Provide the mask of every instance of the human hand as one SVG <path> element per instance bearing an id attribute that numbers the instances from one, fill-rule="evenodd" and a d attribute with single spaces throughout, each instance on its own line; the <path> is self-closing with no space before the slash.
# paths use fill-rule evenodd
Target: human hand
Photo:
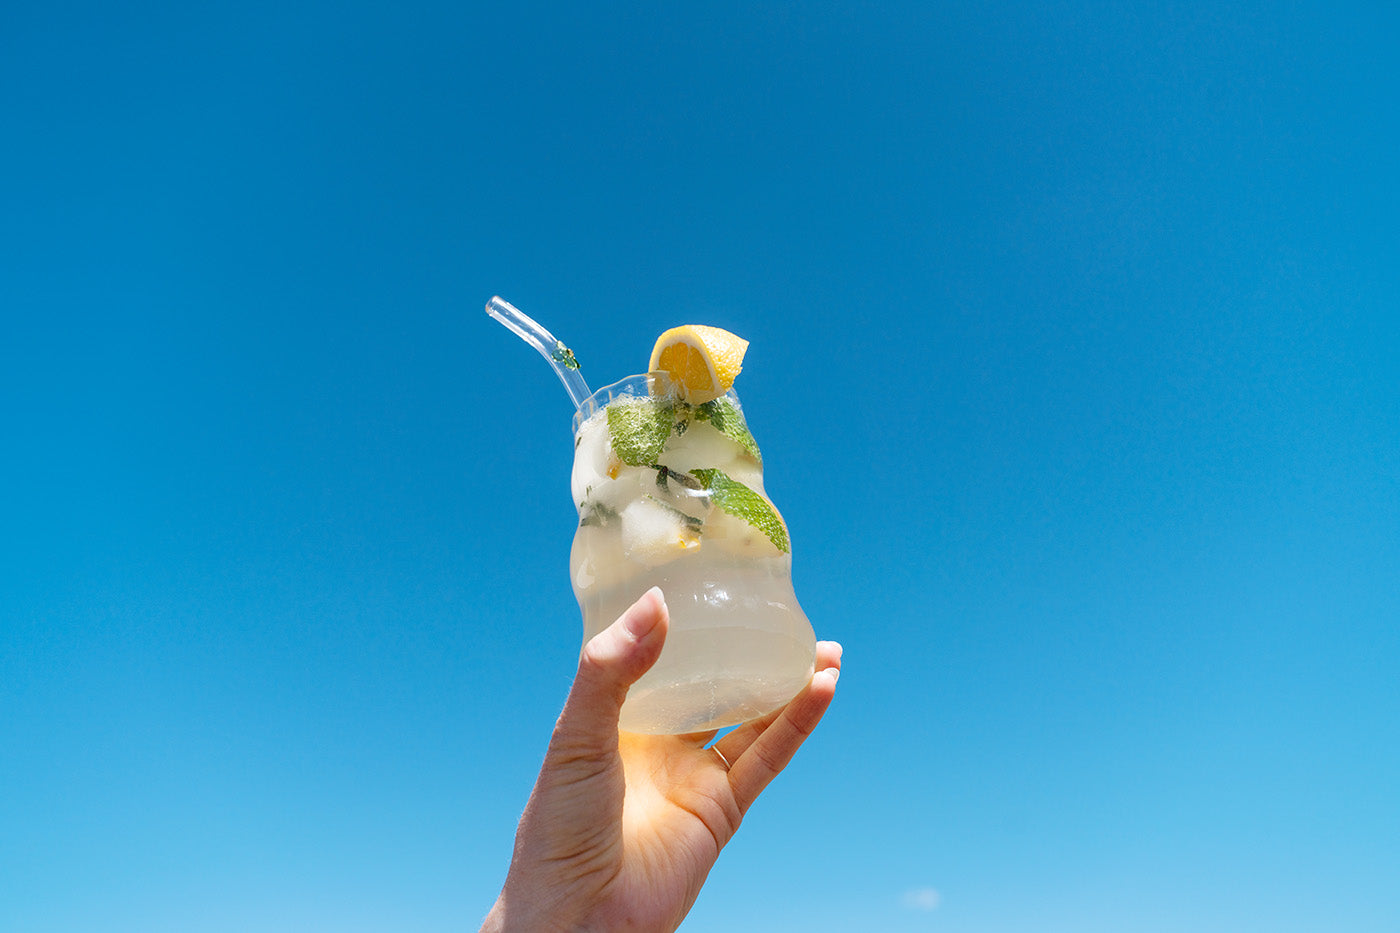
<path id="1" fill-rule="evenodd" d="M 570 931 L 674 931 L 689 911 L 715 861 L 760 793 L 781 772 L 820 720 L 834 695 L 842 648 L 834 642 L 818 642 L 814 676 L 805 689 L 782 709 L 731 731 L 710 748 L 715 731 L 679 736 L 618 733 L 618 716 L 628 688 L 656 662 L 665 639 L 669 619 L 660 589 L 652 588 L 607 629 L 585 644 L 574 683 L 557 723 L 540 774 L 519 825 L 510 869 L 502 892 L 483 925 L 483 933 Z"/>

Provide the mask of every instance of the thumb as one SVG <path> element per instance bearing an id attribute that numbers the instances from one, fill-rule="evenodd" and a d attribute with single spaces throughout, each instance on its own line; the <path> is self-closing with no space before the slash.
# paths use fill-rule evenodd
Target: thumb
<path id="1" fill-rule="evenodd" d="M 594 740 L 615 749 L 619 714 L 629 687 L 654 665 L 661 652 L 668 628 L 669 616 L 662 592 L 658 587 L 652 587 L 630 607 L 609 627 L 588 641 L 583 647 L 575 680 L 559 721 L 559 728 L 570 732 L 575 740 Z"/>

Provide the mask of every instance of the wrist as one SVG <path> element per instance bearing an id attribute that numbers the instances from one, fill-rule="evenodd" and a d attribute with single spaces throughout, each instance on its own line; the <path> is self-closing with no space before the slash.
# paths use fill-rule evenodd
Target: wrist
<path id="1" fill-rule="evenodd" d="M 560 920 L 534 898 L 512 898 L 504 890 L 490 909 L 480 929 L 480 933 L 571 933 L 579 928 Z"/>

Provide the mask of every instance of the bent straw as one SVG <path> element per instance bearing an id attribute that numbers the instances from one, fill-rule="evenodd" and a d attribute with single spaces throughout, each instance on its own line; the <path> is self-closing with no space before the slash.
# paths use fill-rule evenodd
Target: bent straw
<path id="1" fill-rule="evenodd" d="M 576 409 L 581 409 L 584 403 L 592 394 L 581 374 L 578 362 L 569 348 L 531 318 L 498 296 L 490 298 L 485 307 L 486 312 L 539 352 L 548 361 L 567 391 Z"/>

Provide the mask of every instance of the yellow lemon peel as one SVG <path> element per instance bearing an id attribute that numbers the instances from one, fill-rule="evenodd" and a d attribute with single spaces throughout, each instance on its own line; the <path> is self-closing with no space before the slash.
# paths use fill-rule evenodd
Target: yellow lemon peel
<path id="1" fill-rule="evenodd" d="M 683 325 L 665 331 L 656 341 L 650 358 L 649 371 L 666 373 L 681 389 L 687 402 L 697 405 L 710 401 L 726 393 L 732 386 L 742 367 L 742 361 L 748 346 L 748 341 L 720 328 L 703 325 Z"/>

